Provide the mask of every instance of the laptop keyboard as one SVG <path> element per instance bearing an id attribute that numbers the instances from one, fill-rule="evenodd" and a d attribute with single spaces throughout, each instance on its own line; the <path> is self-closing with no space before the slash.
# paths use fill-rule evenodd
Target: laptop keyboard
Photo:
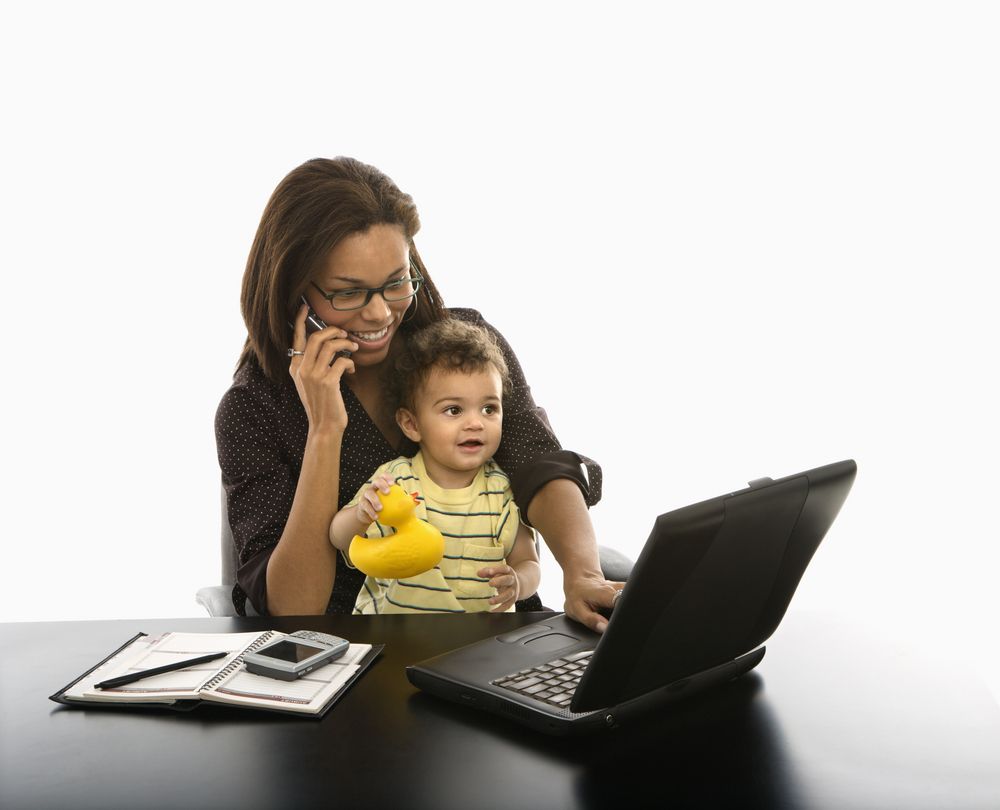
<path id="1" fill-rule="evenodd" d="M 519 694 L 525 695 L 560 708 L 568 708 L 577 687 L 594 651 L 587 650 L 558 658 L 539 666 L 523 670 L 495 679 L 492 684 Z"/>

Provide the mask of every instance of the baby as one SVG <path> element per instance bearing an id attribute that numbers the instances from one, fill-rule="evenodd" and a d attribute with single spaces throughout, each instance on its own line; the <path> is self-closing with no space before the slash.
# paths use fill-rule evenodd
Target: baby
<path id="1" fill-rule="evenodd" d="M 507 384 L 507 366 L 497 344 L 484 329 L 454 318 L 433 323 L 411 336 L 395 361 L 396 421 L 403 433 L 421 447 L 412 458 L 400 457 L 380 467 L 347 507 L 336 513 L 330 528 L 330 540 L 345 556 L 355 533 L 379 538 L 393 531 L 378 522 L 379 492 L 387 493 L 393 482 L 418 496 L 417 515 L 441 530 L 445 540 L 445 553 L 440 565 L 418 576 L 402 579 L 367 578 L 355 604 L 355 613 L 512 611 L 515 601 L 535 594 L 541 576 L 533 532 L 521 522 L 507 477 L 491 459 L 501 441 L 503 391 Z"/>

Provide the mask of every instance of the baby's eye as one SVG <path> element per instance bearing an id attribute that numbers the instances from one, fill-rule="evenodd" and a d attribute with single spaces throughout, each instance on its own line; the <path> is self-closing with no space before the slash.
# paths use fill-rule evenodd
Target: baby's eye
<path id="1" fill-rule="evenodd" d="M 454 416 L 458 416 L 461 412 L 461 407 L 453 405 L 446 408 L 444 412 L 449 415 Z"/>
<path id="2" fill-rule="evenodd" d="M 488 405 L 483 407 L 483 411 L 484 415 L 493 415 L 499 413 L 499 407 L 495 405 Z"/>

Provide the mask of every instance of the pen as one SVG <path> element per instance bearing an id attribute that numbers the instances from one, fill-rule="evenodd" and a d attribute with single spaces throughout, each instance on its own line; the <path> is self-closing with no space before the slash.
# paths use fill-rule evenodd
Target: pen
<path id="1" fill-rule="evenodd" d="M 224 651 L 210 654 L 141 671 L 103 681 L 94 685 L 95 689 L 109 689 L 121 686 L 156 675 L 187 668 L 199 664 L 219 659 L 230 653 Z"/>

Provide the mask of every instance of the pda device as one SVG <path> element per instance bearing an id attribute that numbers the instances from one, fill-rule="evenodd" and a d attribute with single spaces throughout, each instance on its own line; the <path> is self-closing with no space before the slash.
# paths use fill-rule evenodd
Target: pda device
<path id="1" fill-rule="evenodd" d="M 290 681 L 301 677 L 307 673 L 344 655 L 349 646 L 349 642 L 343 638 L 311 631 L 297 631 L 291 634 L 285 635 L 257 650 L 244 655 L 244 661 L 247 671 L 254 674 Z"/>

